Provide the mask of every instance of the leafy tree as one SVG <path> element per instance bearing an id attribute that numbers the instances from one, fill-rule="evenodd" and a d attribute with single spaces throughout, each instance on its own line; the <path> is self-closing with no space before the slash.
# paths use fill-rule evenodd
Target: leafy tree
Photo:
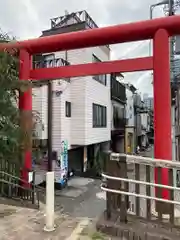
<path id="1" fill-rule="evenodd" d="M 23 91 L 27 89 L 29 83 L 27 84 L 28 81 L 19 81 L 19 73 L 18 68 L 19 64 L 18 59 L 18 52 L 15 48 L 9 52 L 5 51 L 0 53 L 0 159 L 6 159 L 10 161 L 20 162 L 20 153 L 26 144 L 21 144 L 27 142 L 26 140 L 29 136 L 24 132 L 22 130 L 20 126 L 20 116 L 18 108 L 18 96 L 19 91 Z M 0 42 L 6 42 L 13 41 L 15 40 L 7 35 L 0 34 Z"/>

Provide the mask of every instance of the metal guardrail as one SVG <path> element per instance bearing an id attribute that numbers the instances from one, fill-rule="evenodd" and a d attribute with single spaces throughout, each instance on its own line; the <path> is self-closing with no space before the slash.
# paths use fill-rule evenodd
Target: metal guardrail
<path id="1" fill-rule="evenodd" d="M 113 153 L 109 156 L 111 157 L 110 160 L 115 161 L 119 161 L 119 158 L 124 157 L 126 157 L 127 164 L 139 164 L 148 165 L 152 167 L 158 167 L 171 168 L 175 168 L 179 170 L 180 170 L 180 162 L 177 162 L 169 160 L 156 159 L 152 158 L 139 156 L 133 155 L 129 155 L 118 153 Z"/>
<path id="2" fill-rule="evenodd" d="M 123 194 L 123 195 L 139 197 L 143 198 L 148 199 L 159 201 L 167 203 L 170 203 L 180 205 L 180 202 L 178 201 L 172 201 L 160 198 L 153 197 L 140 194 L 133 193 L 117 190 L 110 189 L 105 187 L 104 188 L 102 184 L 101 186 L 101 189 L 107 192 L 115 193 L 119 194 Z M 156 184 L 156 186 L 165 188 L 170 189 L 174 189 L 173 187 L 171 188 L 165 185 L 162 185 Z M 113 180 L 123 181 L 130 182 L 130 181 L 128 181 L 122 178 L 117 178 Z M 132 182 L 138 184 L 146 184 L 139 181 L 135 181 L 131 180 L 131 181 Z M 108 179 L 113 179 L 108 177 L 110 176 L 108 176 L 104 174 L 103 175 L 104 177 Z M 180 188 L 177 189 L 180 190 Z M 149 185 L 151 186 L 150 183 Z"/>
<path id="3" fill-rule="evenodd" d="M 107 207 L 106 211 L 108 219 L 111 219 L 112 214 L 116 214 L 122 222 L 127 222 L 129 213 L 139 217 L 144 218 L 147 220 L 159 220 L 160 223 L 164 222 L 163 215 L 167 215 L 166 223 L 168 221 L 171 225 L 175 226 L 179 225 L 180 213 L 180 188 L 175 186 L 174 187 L 173 174 L 173 169 L 180 170 L 180 163 L 171 161 L 138 156 L 128 155 L 117 153 L 110 153 L 106 163 L 106 168 L 102 176 L 104 180 L 101 185 L 101 189 L 106 192 Z M 163 169 L 168 173 L 168 185 L 162 184 L 161 176 Z M 168 198 L 164 198 L 164 191 L 168 194 Z M 157 183 L 154 182 L 155 174 Z"/>
<path id="4" fill-rule="evenodd" d="M 37 190 L 34 183 L 35 179 L 35 171 L 33 174 L 33 182 L 30 184 L 16 176 L 14 176 L 6 172 L 2 171 L 0 171 L 0 196 L 15 200 L 19 200 L 24 201 L 24 202 L 28 207 L 28 203 L 32 204 L 35 208 L 39 208 L 39 193 L 38 188 Z"/>

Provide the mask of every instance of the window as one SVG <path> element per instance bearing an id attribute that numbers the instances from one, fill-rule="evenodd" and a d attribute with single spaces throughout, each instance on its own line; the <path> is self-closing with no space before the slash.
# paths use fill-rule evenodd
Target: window
<path id="1" fill-rule="evenodd" d="M 103 106 L 96 104 L 93 103 L 93 126 L 94 128 L 99 127 L 106 127 L 107 125 L 107 108 L 104 106 Z"/>
<path id="2" fill-rule="evenodd" d="M 97 81 L 106 86 L 107 76 L 105 75 L 96 75 L 92 77 L 94 78 L 93 79 Z M 97 62 L 101 62 L 100 58 L 99 60 L 93 53 L 93 57 L 92 62 L 96 63 Z"/>
<path id="3" fill-rule="evenodd" d="M 66 117 L 71 117 L 71 102 L 67 102 L 66 100 L 65 105 L 65 111 Z"/>

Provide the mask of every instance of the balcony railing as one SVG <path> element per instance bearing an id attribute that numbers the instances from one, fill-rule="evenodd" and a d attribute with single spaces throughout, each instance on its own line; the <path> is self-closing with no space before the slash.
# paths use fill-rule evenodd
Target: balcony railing
<path id="1" fill-rule="evenodd" d="M 81 11 L 75 12 L 68 14 L 67 14 L 63 16 L 56 17 L 51 19 L 51 28 L 57 28 L 65 25 L 66 26 L 72 24 L 80 23 L 81 22 L 85 22 L 89 28 L 93 29 L 94 28 L 98 28 L 97 24 L 96 24 L 85 10 Z M 71 19 L 72 20 L 68 22 L 69 19 Z M 72 21 L 73 20 L 75 21 Z"/>
<path id="2" fill-rule="evenodd" d="M 53 34 L 54 34 L 54 30 L 60 29 L 63 30 L 58 33 L 63 33 L 65 29 L 69 28 L 69 32 L 73 31 L 81 31 L 87 29 L 93 29 L 98 28 L 98 26 L 90 16 L 85 9 L 82 11 L 75 12 L 69 13 L 67 11 L 65 15 L 56 17 L 51 19 L 51 30 L 53 30 Z M 109 45 L 106 45 L 107 48 L 109 48 Z M 79 24 L 79 28 L 78 26 Z M 81 28 L 80 26 L 81 24 Z M 45 30 L 44 32 L 46 32 Z M 73 27 L 74 26 L 76 27 Z"/>
<path id="3" fill-rule="evenodd" d="M 112 75 L 111 78 L 111 99 L 120 100 L 120 101 L 125 103 L 126 101 L 126 97 L 125 86 L 116 80 L 115 76 Z"/>
<path id="4" fill-rule="evenodd" d="M 58 67 L 62 66 L 66 66 L 70 65 L 70 63 L 62 58 L 56 58 L 48 60 L 44 60 L 42 56 L 42 59 L 37 61 L 34 61 L 33 67 L 34 69 L 43 68 Z"/>

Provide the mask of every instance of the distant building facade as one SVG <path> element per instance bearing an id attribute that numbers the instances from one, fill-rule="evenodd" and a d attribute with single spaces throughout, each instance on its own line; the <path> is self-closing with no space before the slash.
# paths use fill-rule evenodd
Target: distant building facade
<path id="1" fill-rule="evenodd" d="M 126 149 L 126 153 L 131 154 L 133 154 L 135 151 L 135 119 L 134 102 L 134 90 L 136 89 L 132 89 L 132 85 L 128 84 L 126 84 L 126 120 L 127 118 L 126 126 L 125 137 Z"/>
<path id="2" fill-rule="evenodd" d="M 153 97 L 149 97 L 149 95 L 148 94 L 144 94 L 143 97 L 144 106 L 150 110 L 154 111 L 153 110 L 154 108 L 154 98 Z"/>
<path id="3" fill-rule="evenodd" d="M 111 150 L 115 152 L 124 152 L 125 150 L 125 135 L 126 117 L 126 90 L 124 84 L 123 84 L 117 80 L 117 75 L 112 73 L 111 76 Z"/>

